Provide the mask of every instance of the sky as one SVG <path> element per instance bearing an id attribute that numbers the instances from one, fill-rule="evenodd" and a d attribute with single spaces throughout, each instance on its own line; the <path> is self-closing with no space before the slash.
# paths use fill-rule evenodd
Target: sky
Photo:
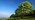
<path id="1" fill-rule="evenodd" d="M 0 0 L 0 17 L 8 17 L 12 14 L 14 14 L 16 9 L 19 5 L 21 3 L 25 1 L 23 0 Z M 35 0 L 28 0 L 33 6 L 34 11 L 35 9 Z"/>

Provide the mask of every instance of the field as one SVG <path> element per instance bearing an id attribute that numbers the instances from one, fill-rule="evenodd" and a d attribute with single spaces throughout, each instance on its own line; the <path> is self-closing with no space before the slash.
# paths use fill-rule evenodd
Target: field
<path id="1" fill-rule="evenodd" d="M 31 18 L 29 19 L 15 19 L 18 20 L 35 20 L 35 18 Z M 9 19 L 12 20 L 16 20 L 14 19 Z"/>
<path id="2" fill-rule="evenodd" d="M 35 20 L 35 18 L 31 18 L 29 19 L 15 19 L 18 20 Z M 0 20 L 8 20 L 5 18 L 0 18 Z"/>
<path id="3" fill-rule="evenodd" d="M 6 20 L 8 18 L 0 18 L 0 20 Z"/>

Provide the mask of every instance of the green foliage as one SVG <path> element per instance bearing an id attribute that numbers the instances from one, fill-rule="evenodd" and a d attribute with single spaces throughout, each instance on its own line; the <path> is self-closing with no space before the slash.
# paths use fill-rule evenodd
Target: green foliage
<path id="1" fill-rule="evenodd" d="M 22 13 L 28 13 L 32 10 L 32 6 L 29 2 L 25 1 L 27 2 L 22 2 L 18 7 L 15 12 L 18 16 L 19 15 Z"/>
<path id="2" fill-rule="evenodd" d="M 26 6 L 29 8 L 33 6 L 28 2 L 26 1 L 19 4 L 21 5 L 19 5 L 21 8 L 22 4 L 24 6 L 25 3 L 25 7 Z"/>
<path id="3" fill-rule="evenodd" d="M 15 14 L 13 14 L 9 17 L 11 18 L 15 16 Z"/>
<path id="4" fill-rule="evenodd" d="M 27 15 L 31 12 L 32 8 L 32 6 L 29 2 L 25 1 L 27 2 L 22 2 L 15 11 L 15 14 L 13 14 L 9 17 L 11 18 L 12 17 L 16 18 L 14 17 L 19 17 L 23 18 L 26 13 L 27 13 Z"/>

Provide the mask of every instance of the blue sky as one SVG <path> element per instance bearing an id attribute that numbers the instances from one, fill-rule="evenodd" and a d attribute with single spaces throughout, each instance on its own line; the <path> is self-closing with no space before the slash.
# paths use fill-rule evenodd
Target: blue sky
<path id="1" fill-rule="evenodd" d="M 24 0 L 0 0 L 0 17 L 8 17 L 12 14 L 16 12 L 15 11 L 18 6 L 21 2 L 24 2 Z M 29 0 L 29 2 L 33 5 L 33 9 L 35 9 L 35 0 Z"/>

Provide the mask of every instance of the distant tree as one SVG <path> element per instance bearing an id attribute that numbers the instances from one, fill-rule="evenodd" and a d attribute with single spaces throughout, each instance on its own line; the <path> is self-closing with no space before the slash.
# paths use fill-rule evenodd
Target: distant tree
<path id="1" fill-rule="evenodd" d="M 11 18 L 15 16 L 15 14 L 13 14 L 9 17 Z"/>
<path id="2" fill-rule="evenodd" d="M 29 15 L 29 16 L 34 17 L 35 17 L 35 10 L 31 10 L 30 14 Z"/>
<path id="3" fill-rule="evenodd" d="M 35 10 L 33 10 L 32 17 L 35 17 Z"/>

